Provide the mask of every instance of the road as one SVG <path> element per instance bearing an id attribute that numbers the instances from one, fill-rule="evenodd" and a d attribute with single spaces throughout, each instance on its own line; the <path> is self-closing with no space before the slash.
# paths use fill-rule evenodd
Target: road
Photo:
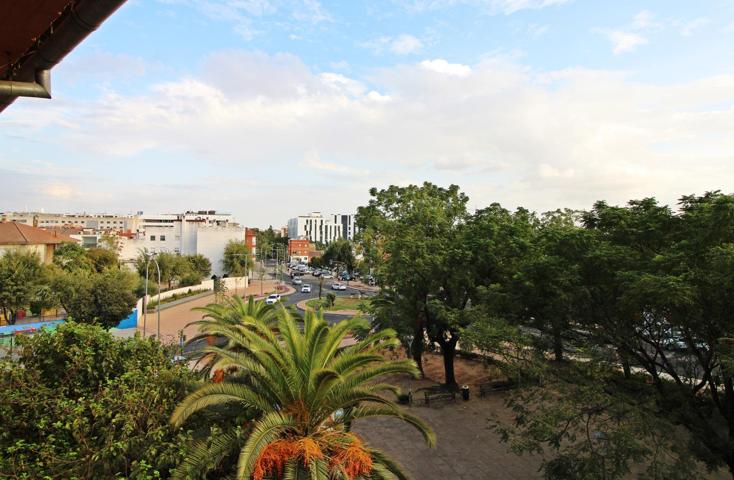
<path id="1" fill-rule="evenodd" d="M 301 285 L 293 285 L 289 276 L 284 276 L 284 280 L 293 287 L 296 288 L 296 293 L 290 295 L 282 302 L 287 306 L 294 305 L 303 300 L 318 298 L 320 278 L 308 274 L 300 277 L 304 284 L 311 284 L 311 293 L 300 293 Z M 329 293 L 333 293 L 338 296 L 345 297 L 349 297 L 358 294 L 365 296 L 373 296 L 374 292 L 354 288 L 350 286 L 347 290 L 341 291 L 332 290 L 331 285 L 334 283 L 346 283 L 333 279 L 323 279 L 322 297 Z M 331 324 L 335 323 L 345 318 L 345 315 L 336 315 L 325 313 L 324 318 Z"/>
<path id="2" fill-rule="evenodd" d="M 178 331 L 174 329 L 182 327 L 186 322 L 201 318 L 201 313 L 190 310 L 195 306 L 204 306 L 212 301 L 214 297 L 207 297 L 197 301 L 185 303 L 173 308 L 179 310 L 178 312 L 163 310 L 164 316 L 174 316 L 179 319 L 178 326 L 174 328 L 166 318 L 162 321 L 166 335 L 161 335 L 170 342 L 174 340 L 174 336 L 171 332 Z M 320 278 L 309 275 L 300 276 L 304 284 L 310 284 L 312 288 L 311 293 L 300 293 L 301 285 L 294 285 L 288 275 L 284 272 L 283 278 L 285 283 L 296 289 L 295 293 L 285 296 L 281 304 L 294 307 L 299 301 L 318 298 Z M 331 289 L 331 284 L 338 281 L 335 279 L 323 279 L 322 297 L 331 292 L 338 296 L 348 297 L 360 293 L 367 296 L 373 296 L 375 292 L 348 287 L 346 291 L 336 291 Z M 324 318 L 328 323 L 333 324 L 348 317 L 341 315 L 325 313 Z M 200 349 L 205 345 L 204 340 L 187 345 L 184 350 L 187 354 Z M 189 327 L 185 333 L 189 338 L 196 334 L 196 327 Z M 250 287 L 256 295 L 259 284 L 259 280 L 253 280 Z M 272 284 L 274 276 L 271 271 L 264 279 L 268 284 Z"/>

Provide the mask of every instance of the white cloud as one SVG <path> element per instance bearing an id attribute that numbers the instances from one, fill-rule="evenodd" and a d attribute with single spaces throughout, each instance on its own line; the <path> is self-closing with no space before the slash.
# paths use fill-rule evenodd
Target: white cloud
<path id="1" fill-rule="evenodd" d="M 655 18 L 654 14 L 648 10 L 644 10 L 637 13 L 633 18 L 632 23 L 632 27 L 637 30 L 652 29 L 656 29 L 661 27 L 662 23 L 658 22 Z"/>
<path id="2" fill-rule="evenodd" d="M 379 55 L 388 50 L 393 53 L 399 55 L 405 55 L 419 53 L 425 44 L 422 40 L 412 35 L 403 33 L 395 37 L 389 36 L 381 36 L 362 43 L 361 46 L 370 50 L 374 53 Z"/>
<path id="3" fill-rule="evenodd" d="M 612 43 L 613 49 L 613 53 L 616 55 L 634 51 L 637 47 L 648 43 L 648 40 L 644 37 L 637 33 L 620 30 L 604 29 L 597 29 L 598 32 L 602 34 Z"/>
<path id="4" fill-rule="evenodd" d="M 160 205 L 161 210 L 208 207 L 233 211 L 244 224 L 278 224 L 297 211 L 350 209 L 366 200 L 368 187 L 428 180 L 443 184 L 459 183 L 478 207 L 494 202 L 543 210 L 561 207 L 586 208 L 599 198 L 615 203 L 651 195 L 671 203 L 680 195 L 715 189 L 734 192 L 734 136 L 734 104 L 721 99 L 734 99 L 734 75 L 722 75 L 684 82 L 657 84 L 629 79 L 620 72 L 583 69 L 537 72 L 513 60 L 489 58 L 471 66 L 437 59 L 375 70 L 366 78 L 312 70 L 292 55 L 268 55 L 246 52 L 222 52 L 209 58 L 199 75 L 172 80 L 147 91 L 124 95 L 110 91 L 92 100 L 57 99 L 56 107 L 29 101 L 18 101 L 0 117 L 0 124 L 7 162 L 19 162 L 24 154 L 12 137 L 32 138 L 60 157 L 71 154 L 84 173 L 67 178 L 32 182 L 23 176 L 23 190 L 41 191 L 47 185 L 69 185 L 71 189 L 56 188 L 58 210 L 86 205 L 86 209 L 142 209 Z M 21 173 L 0 173 L 11 188 L 0 191 L 0 204 L 11 206 Z M 156 188 L 155 183 L 178 186 Z"/>
<path id="5" fill-rule="evenodd" d="M 317 170 L 326 174 L 341 177 L 362 177 L 370 175 L 368 170 L 355 169 L 345 164 L 334 163 L 322 161 L 318 153 L 319 152 L 311 151 L 306 154 L 302 165 L 309 168 Z"/>
<path id="6" fill-rule="evenodd" d="M 461 64 L 450 63 L 444 59 L 436 59 L 432 60 L 423 60 L 420 64 L 424 69 L 442 74 L 460 77 L 468 76 L 472 70 L 469 66 Z"/>
<path id="7" fill-rule="evenodd" d="M 67 200 L 73 197 L 76 193 L 71 185 L 65 184 L 56 183 L 45 186 L 44 193 L 47 195 L 58 199 Z"/>
<path id="8" fill-rule="evenodd" d="M 401 55 L 413 54 L 419 52 L 423 46 L 422 41 L 416 37 L 408 34 L 401 34 L 392 41 L 390 48 L 392 52 Z"/>

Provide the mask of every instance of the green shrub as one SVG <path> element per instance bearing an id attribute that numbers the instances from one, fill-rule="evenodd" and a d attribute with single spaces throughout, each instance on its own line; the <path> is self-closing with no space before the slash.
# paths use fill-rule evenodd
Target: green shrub
<path id="1" fill-rule="evenodd" d="M 327 293 L 326 295 L 326 299 L 325 306 L 328 308 L 334 306 L 336 299 L 336 295 L 332 293 Z"/>
<path id="2" fill-rule="evenodd" d="M 0 464 L 0 478 L 37 479 L 107 479 L 124 478 L 139 479 L 166 478 L 180 460 L 185 446 L 189 441 L 189 433 L 169 427 L 168 420 L 177 403 L 189 392 L 194 380 L 193 374 L 184 366 L 171 364 L 170 355 L 157 341 L 136 339 L 117 340 L 100 327 L 70 322 L 61 326 L 54 332 L 42 332 L 22 340 L 20 359 L 0 362 Z"/>

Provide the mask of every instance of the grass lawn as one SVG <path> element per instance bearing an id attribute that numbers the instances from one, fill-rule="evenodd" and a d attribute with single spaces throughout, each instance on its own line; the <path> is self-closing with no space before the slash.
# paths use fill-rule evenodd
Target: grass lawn
<path id="1" fill-rule="evenodd" d="M 360 305 L 368 306 L 370 300 L 365 298 L 336 297 L 335 304 L 331 307 L 323 307 L 325 311 L 348 310 L 360 310 Z M 308 307 L 316 309 L 322 307 L 326 302 L 325 294 L 322 299 L 310 299 L 306 304 Z"/>

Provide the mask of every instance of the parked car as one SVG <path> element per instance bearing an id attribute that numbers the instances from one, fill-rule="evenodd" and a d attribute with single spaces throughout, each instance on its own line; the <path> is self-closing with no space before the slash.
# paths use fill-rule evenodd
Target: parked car
<path id="1" fill-rule="evenodd" d="M 311 285 L 309 284 L 303 284 L 301 288 L 301 293 L 311 293 Z"/>
<path id="2" fill-rule="evenodd" d="M 299 277 L 295 277 L 292 283 L 295 285 L 301 285 L 303 282 L 303 280 Z"/>
<path id="3" fill-rule="evenodd" d="M 319 270 L 314 270 L 312 273 L 313 276 L 318 277 L 322 275 L 322 272 Z"/>
<path id="4" fill-rule="evenodd" d="M 322 277 L 326 279 L 330 279 L 334 277 L 333 276 L 330 271 L 322 271 Z"/>
<path id="5" fill-rule="evenodd" d="M 340 276 L 340 280 L 344 281 L 348 281 L 352 279 L 352 278 L 349 273 L 345 272 L 343 272 Z"/>
<path id="6" fill-rule="evenodd" d="M 271 294 L 266 298 L 265 302 L 267 305 L 271 305 L 275 304 L 281 300 L 281 295 L 276 293 L 272 294 Z"/>

